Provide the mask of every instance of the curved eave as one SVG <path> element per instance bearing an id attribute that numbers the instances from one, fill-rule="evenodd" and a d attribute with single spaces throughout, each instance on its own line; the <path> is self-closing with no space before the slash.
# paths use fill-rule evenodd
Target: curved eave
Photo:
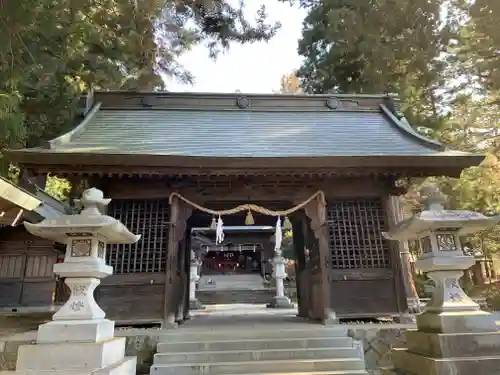
<path id="1" fill-rule="evenodd" d="M 401 123 L 401 122 L 384 104 L 380 104 L 381 111 L 390 121 L 390 122 L 397 130 L 401 132 L 406 136 L 411 138 L 422 145 L 428 148 L 439 151 L 444 151 L 445 147 L 437 141 L 427 138 L 415 131 L 409 129 Z"/>
<path id="2" fill-rule="evenodd" d="M 38 214 L 34 211 L 41 207 L 43 202 L 28 192 L 16 186 L 12 183 L 4 178 L 0 178 L 0 224 L 3 225 L 14 226 L 21 222 L 26 215 L 31 216 Z"/>
<path id="3" fill-rule="evenodd" d="M 82 133 L 87 125 L 92 119 L 99 110 L 101 106 L 101 103 L 97 103 L 86 115 L 84 119 L 74 128 L 68 132 L 56 138 L 49 141 L 49 145 L 50 149 L 53 149 L 60 145 L 66 144 L 71 142 L 73 138 L 77 137 L 78 135 Z"/>
<path id="4" fill-rule="evenodd" d="M 42 204 L 43 202 L 39 199 L 30 193 L 16 186 L 3 178 L 0 178 L 0 199 L 9 202 L 14 205 L 18 207 L 28 211 L 32 211 Z"/>

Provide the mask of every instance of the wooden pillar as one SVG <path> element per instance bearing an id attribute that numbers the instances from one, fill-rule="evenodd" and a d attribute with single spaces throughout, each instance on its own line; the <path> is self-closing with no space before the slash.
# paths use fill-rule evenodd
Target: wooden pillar
<path id="1" fill-rule="evenodd" d="M 169 231 L 165 271 L 165 297 L 164 320 L 164 327 L 175 327 L 179 316 L 179 305 L 183 304 L 184 294 L 182 288 L 182 270 L 183 266 L 179 258 L 180 247 L 180 241 L 183 241 L 187 225 L 187 220 L 192 212 L 191 208 L 181 204 L 180 200 L 174 196 L 171 203 L 170 210 Z"/>
<path id="2" fill-rule="evenodd" d="M 189 309 L 190 303 L 189 299 L 190 285 L 190 278 L 191 256 L 191 235 L 190 228 L 188 228 L 185 233 L 186 238 L 185 239 L 185 259 L 186 259 L 184 272 L 186 279 L 184 289 L 184 293 L 183 300 L 184 298 L 183 315 L 183 320 L 189 319 Z"/>
<path id="3" fill-rule="evenodd" d="M 177 295 L 177 299 L 176 304 L 177 304 L 176 313 L 176 322 L 181 322 L 184 318 L 184 310 L 185 302 L 184 302 L 186 283 L 186 274 L 185 269 L 188 262 L 185 255 L 186 251 L 186 238 L 185 233 L 181 234 L 182 237 L 178 244 L 178 267 L 177 272 L 178 280 L 178 284 L 176 288 Z"/>
<path id="4" fill-rule="evenodd" d="M 184 204 L 180 206 L 179 213 L 179 222 L 176 231 L 178 240 L 177 245 L 177 256 L 176 283 L 175 287 L 176 297 L 176 321 L 182 321 L 184 318 L 184 307 L 186 302 L 185 299 L 186 298 L 185 291 L 186 286 L 189 282 L 188 274 L 186 271 L 190 264 L 186 265 L 189 261 L 189 257 L 186 257 L 186 248 L 188 243 L 187 232 L 187 221 L 192 213 L 192 208 Z"/>
<path id="5" fill-rule="evenodd" d="M 295 257 L 295 277 L 298 308 L 298 316 L 303 317 L 307 317 L 308 312 L 306 295 L 304 295 L 304 287 L 303 283 L 304 279 L 305 261 L 305 245 L 303 227 L 302 222 L 304 218 L 292 218 L 293 242 Z"/>
<path id="6" fill-rule="evenodd" d="M 397 308 L 400 314 L 399 319 L 400 323 L 412 322 L 413 318 L 409 315 L 408 298 L 416 298 L 418 302 L 418 294 L 414 285 L 410 261 L 409 247 L 407 242 L 399 241 L 390 241 L 389 245 L 391 266 L 394 273 L 394 284 Z M 388 222 L 388 229 L 393 228 L 399 221 L 403 220 L 403 214 L 400 205 L 399 197 L 390 195 L 385 200 L 384 205 Z"/>
<path id="7" fill-rule="evenodd" d="M 404 241 L 391 241 L 390 244 L 392 264 L 395 276 L 395 285 L 398 298 L 398 305 L 400 312 L 408 312 L 408 298 L 418 298 L 418 294 L 415 287 L 413 279 L 408 242 Z M 387 199 L 385 205 L 388 219 L 389 229 L 404 219 L 402 210 L 400 206 L 400 197 L 391 195 Z"/>
<path id="8" fill-rule="evenodd" d="M 319 275 L 317 275 L 319 283 L 316 283 L 318 291 L 312 295 L 315 312 L 316 317 L 324 324 L 328 324 L 335 323 L 337 320 L 331 307 L 330 276 L 331 271 L 330 262 L 330 254 L 328 234 L 328 229 L 326 225 L 326 202 L 323 196 L 319 196 L 317 199 L 309 203 L 305 208 L 305 213 L 310 219 L 310 227 L 317 241 L 319 253 L 318 255 Z"/>
<path id="9" fill-rule="evenodd" d="M 169 231 L 165 271 L 165 296 L 164 319 L 164 328 L 175 326 L 175 322 L 176 318 L 174 305 L 175 303 L 175 281 L 177 270 L 177 261 L 176 257 L 178 241 L 176 228 L 178 227 L 180 212 L 180 203 L 178 198 L 174 196 L 172 199 L 170 207 Z"/>

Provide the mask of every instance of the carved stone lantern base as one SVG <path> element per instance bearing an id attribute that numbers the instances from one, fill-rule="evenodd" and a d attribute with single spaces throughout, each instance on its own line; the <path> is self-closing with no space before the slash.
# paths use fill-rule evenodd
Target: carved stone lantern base
<path id="1" fill-rule="evenodd" d="M 82 375 L 107 375 L 118 374 L 129 375 L 136 374 L 136 357 L 125 357 L 125 338 L 121 337 L 103 341 L 93 342 L 63 342 L 47 344 L 25 345 L 19 347 L 18 357 L 15 375 L 30 375 L 34 374 L 61 375 L 75 374 Z"/>
<path id="2" fill-rule="evenodd" d="M 291 309 L 295 307 L 288 297 L 284 296 L 275 296 L 271 302 L 267 304 L 266 308 L 268 308 Z"/>
<path id="3" fill-rule="evenodd" d="M 53 321 L 40 325 L 37 334 L 37 342 L 42 344 L 46 343 L 69 342 L 95 342 L 112 339 L 114 335 L 115 322 L 107 319 L 102 319 L 100 320 L 84 320 L 67 322 L 69 321 Z"/>
<path id="4" fill-rule="evenodd" d="M 457 333 L 458 330 L 461 333 L 488 332 L 496 332 L 498 328 L 497 327 L 494 315 L 484 311 L 464 312 L 443 312 L 439 313 L 429 312 L 425 312 L 417 316 L 417 326 L 420 331 L 427 332 L 449 334 Z"/>
<path id="5" fill-rule="evenodd" d="M 206 308 L 196 297 L 195 299 L 191 299 L 189 302 L 189 306 L 190 310 L 205 310 Z"/>

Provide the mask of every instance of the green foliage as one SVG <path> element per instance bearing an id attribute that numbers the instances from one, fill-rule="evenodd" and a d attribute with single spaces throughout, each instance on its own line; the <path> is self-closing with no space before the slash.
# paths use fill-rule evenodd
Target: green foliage
<path id="1" fill-rule="evenodd" d="M 486 298 L 486 303 L 489 309 L 496 311 L 500 311 L 500 292 L 499 283 L 492 283 L 494 284 L 489 284 L 472 286 L 466 289 L 467 294 L 473 298 L 482 297 Z"/>
<path id="2" fill-rule="evenodd" d="M 247 43 L 259 40 L 270 40 L 279 25 L 267 25 L 264 6 L 258 11 L 255 22 L 251 25 L 243 16 L 243 5 L 235 7 L 224 1 L 172 0 L 106 0 L 102 1 L 92 0 L 71 1 L 67 0 L 25 0 L 20 2 L 0 0 L 0 174 L 5 175 L 8 170 L 8 164 L 1 156 L 1 151 L 10 148 L 41 146 L 46 141 L 60 134 L 71 126 L 77 110 L 79 94 L 91 88 L 111 89 L 157 90 L 165 88 L 162 76 L 170 76 L 188 82 L 193 78 L 177 61 L 177 57 L 197 43 L 205 43 L 214 57 L 223 49 L 228 49 L 230 42 Z"/>
<path id="3" fill-rule="evenodd" d="M 476 89 L 480 89 L 485 93 L 493 91 L 498 91 L 500 88 L 500 55 L 498 52 L 500 49 L 500 31 L 498 25 L 500 17 L 500 2 L 493 0 L 476 0 L 473 2 L 455 0 L 454 5 L 468 16 L 464 18 L 464 23 L 460 29 L 460 38 L 458 38 L 458 43 L 454 51 L 457 56 L 457 61 L 460 65 L 462 73 L 466 73 L 468 78 L 467 85 L 473 83 Z"/>
<path id="4" fill-rule="evenodd" d="M 433 128 L 440 127 L 442 120 L 437 110 L 438 88 L 443 76 L 444 67 L 440 57 L 450 41 L 450 29 L 442 25 L 439 20 L 441 2 L 437 0 L 389 0 L 358 1 L 354 0 L 325 0 L 301 2 L 310 11 L 304 22 L 302 38 L 299 42 L 299 52 L 305 59 L 298 73 L 305 91 L 309 93 L 325 93 L 329 92 L 352 93 L 397 93 L 402 99 L 402 109 L 410 123 L 417 121 L 419 125 Z"/>
<path id="5" fill-rule="evenodd" d="M 420 298 L 428 298 L 430 297 L 427 286 L 429 285 L 429 279 L 424 275 L 419 274 L 415 274 L 414 276 L 413 274 L 413 279 L 417 293 Z"/>
<path id="6" fill-rule="evenodd" d="M 294 260 L 296 259 L 295 252 L 293 245 L 293 234 L 292 230 L 284 230 L 283 233 L 283 239 L 281 248 L 283 257 L 286 259 Z"/>
<path id="7" fill-rule="evenodd" d="M 71 185 L 68 180 L 49 175 L 47 179 L 45 191 L 49 194 L 58 199 L 62 201 L 66 201 L 69 193 L 71 189 Z"/>
<path id="8" fill-rule="evenodd" d="M 298 72 L 303 89 L 310 93 L 397 93 L 401 100 L 401 109 L 408 121 L 418 129 L 427 127 L 427 134 L 453 149 L 469 152 L 488 153 L 486 161 L 479 166 L 464 170 L 460 179 L 442 178 L 433 179 L 449 197 L 449 208 L 479 211 L 489 215 L 500 213 L 500 76 L 500 2 L 493 0 L 477 0 L 473 2 L 465 0 L 371 0 L 367 1 L 345 0 L 292 0 L 308 10 L 298 51 L 305 59 Z M 470 249 L 483 251 L 487 256 L 500 253 L 500 227 L 463 239 Z M 411 187 L 406 197 L 406 210 L 409 215 L 412 209 L 418 208 L 418 189 L 424 181 L 420 180 Z"/>

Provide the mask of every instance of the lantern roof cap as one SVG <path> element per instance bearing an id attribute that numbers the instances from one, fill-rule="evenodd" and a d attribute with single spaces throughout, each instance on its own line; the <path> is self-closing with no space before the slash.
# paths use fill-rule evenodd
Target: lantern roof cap
<path id="1" fill-rule="evenodd" d="M 48 218 L 36 224 L 24 223 L 27 230 L 34 235 L 57 242 L 63 243 L 67 243 L 68 238 L 78 236 L 92 237 L 103 236 L 108 244 L 129 244 L 137 242 L 141 236 L 134 234 L 127 229 L 125 225 L 118 220 L 110 216 L 104 215 L 101 213 L 111 200 L 104 198 L 102 191 L 95 188 L 91 188 L 84 191 L 79 202 L 83 209 L 79 214 L 73 215 L 64 215 L 54 218 Z"/>
<path id="2" fill-rule="evenodd" d="M 421 200 L 425 207 L 423 211 L 409 218 L 398 223 L 389 231 L 383 233 L 384 237 L 391 240 L 405 240 L 417 238 L 421 234 L 427 231 L 454 232 L 461 236 L 471 234 L 488 229 L 500 222 L 500 215 L 492 216 L 486 216 L 481 213 L 467 210 L 446 210 L 443 205 L 446 201 L 447 197 L 443 194 L 435 184 L 428 184 L 421 189 Z"/>

